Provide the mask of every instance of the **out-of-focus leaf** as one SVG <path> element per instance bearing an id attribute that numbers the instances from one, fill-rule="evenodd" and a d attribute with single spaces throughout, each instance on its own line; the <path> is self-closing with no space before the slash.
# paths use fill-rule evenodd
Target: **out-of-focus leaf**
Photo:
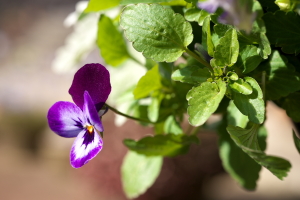
<path id="1" fill-rule="evenodd" d="M 162 167 L 163 159 L 161 156 L 155 156 L 149 157 L 129 151 L 124 158 L 123 163 L 121 169 L 121 175 L 123 188 L 126 195 L 129 199 L 135 198 L 142 194 L 154 183 L 160 172 Z"/>
<path id="2" fill-rule="evenodd" d="M 207 11 L 198 9 L 199 8 L 190 8 L 185 11 L 184 16 L 186 19 L 187 20 L 192 22 L 193 21 L 198 22 L 199 25 L 202 26 L 205 18 L 209 15 L 210 15 Z"/>
<path id="3" fill-rule="evenodd" d="M 97 12 L 108 9 L 118 6 L 121 0 L 111 0 L 107 1 L 101 0 L 90 0 L 88 5 L 84 12 Z"/>
<path id="4" fill-rule="evenodd" d="M 298 152 L 300 153 L 300 140 L 297 136 L 294 130 L 293 131 L 293 138 L 295 146 Z"/>
<path id="5" fill-rule="evenodd" d="M 102 56 L 106 63 L 112 66 L 117 66 L 121 64 L 127 59 L 130 57 L 122 35 L 118 30 L 111 19 L 105 15 L 101 15 L 100 19 L 98 23 L 98 29 L 97 44 L 100 50 Z"/>
<path id="6" fill-rule="evenodd" d="M 213 43 L 212 40 L 210 26 L 210 16 L 209 16 L 205 17 L 205 18 L 203 22 L 202 31 L 202 44 L 204 48 L 208 53 L 211 56 L 215 55 L 214 54 L 214 48 L 215 48 Z"/>
<path id="7" fill-rule="evenodd" d="M 179 135 L 177 134 L 182 134 L 183 132 L 183 131 L 180 125 L 176 120 L 175 116 L 171 115 L 166 119 L 164 126 L 164 132 L 170 134 L 170 133 L 172 134 Z"/>
<path id="8" fill-rule="evenodd" d="M 136 87 L 133 92 L 135 99 L 138 99 L 143 98 L 147 96 L 152 92 L 155 90 L 160 89 L 162 86 L 160 80 L 161 78 L 159 72 L 158 65 L 156 65 L 143 76 L 139 81 Z"/>
<path id="9" fill-rule="evenodd" d="M 285 109 L 288 116 L 291 117 L 294 122 L 300 122 L 300 104 L 299 102 L 300 98 L 300 94 L 299 92 L 295 92 L 288 95 L 284 100 L 282 107 Z"/>

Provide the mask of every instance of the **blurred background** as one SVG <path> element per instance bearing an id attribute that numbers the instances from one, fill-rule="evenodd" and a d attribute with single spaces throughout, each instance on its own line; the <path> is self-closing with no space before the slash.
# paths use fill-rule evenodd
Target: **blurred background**
<path id="1" fill-rule="evenodd" d="M 126 198 L 122 190 L 120 175 L 120 167 L 124 156 L 127 150 L 122 143 L 123 138 L 140 138 L 144 135 L 153 133 L 151 128 L 144 128 L 129 120 L 122 127 L 116 127 L 114 121 L 115 115 L 110 112 L 104 116 L 103 121 L 105 128 L 105 147 L 99 155 L 88 164 L 79 169 L 73 169 L 69 164 L 69 151 L 74 139 L 64 139 L 54 134 L 48 127 L 46 119 L 47 112 L 50 106 L 57 101 L 72 101 L 67 91 L 72 81 L 74 72 L 60 74 L 54 73 L 51 67 L 57 48 L 63 45 L 67 36 L 73 29 L 64 27 L 63 22 L 68 15 L 75 10 L 76 0 L 0 0 L 0 200 L 50 200 L 54 199 L 91 200 L 122 200 Z M 267 170 L 262 170 L 256 191 L 245 191 L 224 172 L 218 154 L 218 139 L 215 132 L 201 132 L 199 136 L 201 141 L 201 146 L 193 146 L 188 154 L 174 158 L 165 158 L 162 171 L 155 183 L 146 193 L 138 198 L 139 200 L 172 199 L 178 200 L 185 199 L 248 199 L 300 199 L 300 157 L 293 144 L 291 131 L 292 125 L 284 110 L 277 108 L 273 103 L 268 103 L 267 121 L 266 126 L 269 131 L 267 153 L 284 157 L 292 162 L 292 169 L 285 181 L 280 181 Z M 97 62 L 103 63 L 97 51 L 93 51 L 82 63 Z"/>

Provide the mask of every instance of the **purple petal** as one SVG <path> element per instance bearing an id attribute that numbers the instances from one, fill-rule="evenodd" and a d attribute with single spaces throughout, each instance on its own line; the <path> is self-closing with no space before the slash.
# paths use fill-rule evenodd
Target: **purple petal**
<path id="1" fill-rule="evenodd" d="M 77 168 L 81 167 L 87 163 L 92 159 L 102 150 L 103 142 L 102 138 L 100 137 L 98 133 L 94 131 L 91 133 L 88 132 L 90 131 L 84 130 L 79 133 L 79 134 L 75 140 L 72 147 L 70 154 L 70 162 L 72 167 Z"/>
<path id="2" fill-rule="evenodd" d="M 86 117 L 87 117 L 88 123 L 94 126 L 98 131 L 103 132 L 103 127 L 102 122 L 101 122 L 96 109 L 94 105 L 94 103 L 91 98 L 87 90 L 86 92 L 85 90 L 84 95 L 84 99 L 83 112 Z"/>
<path id="3" fill-rule="evenodd" d="M 109 72 L 105 67 L 100 64 L 94 63 L 96 64 L 86 64 L 76 72 L 73 82 L 69 90 L 74 102 L 82 109 L 83 108 L 84 100 L 83 95 L 84 91 L 88 91 L 95 105 L 98 112 L 104 104 L 108 97 L 111 91 L 110 78 Z"/>
<path id="4" fill-rule="evenodd" d="M 62 137 L 76 137 L 83 129 L 83 127 L 86 123 L 86 119 L 83 114 L 82 110 L 76 105 L 74 103 L 61 101 L 56 103 L 49 109 L 47 117 L 50 129 Z"/>
<path id="5" fill-rule="evenodd" d="M 218 0 L 209 0 L 202 2 L 198 2 L 198 8 L 204 9 L 205 10 L 209 12 L 210 13 L 214 13 L 220 5 L 222 3 Z"/>

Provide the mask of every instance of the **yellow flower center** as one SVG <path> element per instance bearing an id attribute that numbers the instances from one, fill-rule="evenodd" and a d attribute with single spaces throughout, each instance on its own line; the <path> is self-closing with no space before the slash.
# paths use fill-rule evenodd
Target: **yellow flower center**
<path id="1" fill-rule="evenodd" d="M 91 125 L 86 125 L 86 127 L 85 127 L 91 135 L 93 132 L 94 127 Z"/>

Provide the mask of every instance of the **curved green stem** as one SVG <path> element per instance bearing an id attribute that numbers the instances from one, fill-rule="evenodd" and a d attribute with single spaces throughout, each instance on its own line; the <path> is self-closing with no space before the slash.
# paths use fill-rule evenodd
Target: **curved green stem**
<path id="1" fill-rule="evenodd" d="M 187 53 L 194 58 L 199 62 L 208 68 L 212 73 L 213 75 L 213 67 L 212 69 L 211 65 L 201 58 L 196 54 L 187 48 L 185 48 L 186 53 Z"/>
<path id="2" fill-rule="evenodd" d="M 129 53 L 130 59 L 131 59 L 138 64 L 142 66 L 143 66 L 145 65 L 131 55 Z"/>
<path id="3" fill-rule="evenodd" d="M 111 110 L 117 114 L 118 114 L 127 118 L 138 121 L 143 122 L 154 124 L 156 123 L 150 121 L 146 119 L 137 118 L 132 116 L 130 116 L 126 114 L 121 112 L 105 103 L 105 107 L 106 106 Z"/>

